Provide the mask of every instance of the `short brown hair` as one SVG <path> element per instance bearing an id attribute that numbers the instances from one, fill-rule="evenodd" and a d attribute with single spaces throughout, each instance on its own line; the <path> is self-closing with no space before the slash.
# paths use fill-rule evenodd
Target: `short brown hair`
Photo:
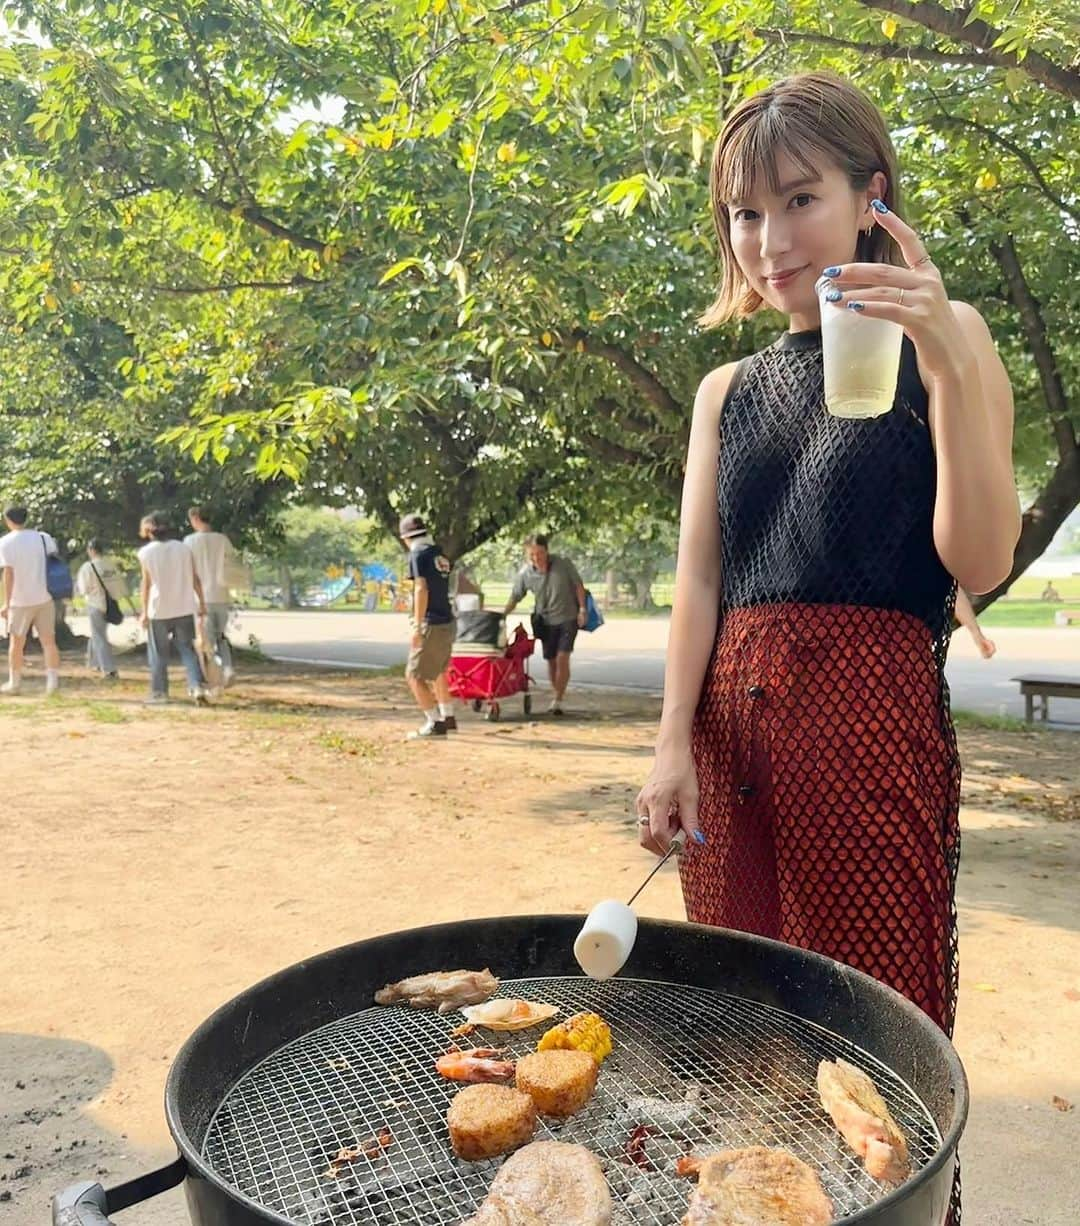
<path id="1" fill-rule="evenodd" d="M 202 505 L 194 505 L 188 508 L 188 519 L 193 517 L 198 519 L 202 522 L 212 526 L 211 514 L 208 508 Z"/>
<path id="2" fill-rule="evenodd" d="M 862 91 L 844 79 L 827 71 L 791 75 L 743 101 L 727 118 L 715 144 L 710 171 L 710 201 L 720 249 L 721 283 L 716 299 L 697 321 L 703 328 L 715 327 L 733 318 L 748 318 L 766 304 L 748 283 L 735 258 L 730 235 L 729 202 L 747 198 L 754 189 L 756 176 L 763 170 L 771 191 L 778 192 L 777 154 L 786 153 L 809 175 L 817 173 L 811 157 L 819 153 L 846 173 L 853 191 L 864 191 L 876 171 L 883 172 L 888 182 L 882 198 L 892 211 L 901 207 L 896 153 L 880 111 Z M 904 265 L 897 244 L 883 228 L 875 225 L 869 236 L 859 234 L 855 260 Z"/>

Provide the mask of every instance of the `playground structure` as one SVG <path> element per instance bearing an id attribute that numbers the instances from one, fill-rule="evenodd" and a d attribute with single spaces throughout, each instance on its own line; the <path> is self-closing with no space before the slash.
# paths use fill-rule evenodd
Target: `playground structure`
<path id="1" fill-rule="evenodd" d="M 297 605 L 306 608 L 327 608 L 340 601 L 350 604 L 362 603 L 365 611 L 376 611 L 385 601 L 394 612 L 407 612 L 410 606 L 409 582 L 384 563 L 375 562 L 347 568 L 329 567 L 326 578 L 320 583 L 309 587 L 297 596 Z"/>

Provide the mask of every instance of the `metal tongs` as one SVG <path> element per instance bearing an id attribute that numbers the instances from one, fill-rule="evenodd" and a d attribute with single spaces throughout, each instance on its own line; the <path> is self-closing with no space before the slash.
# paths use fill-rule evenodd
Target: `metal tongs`
<path id="1" fill-rule="evenodd" d="M 679 854 L 685 849 L 686 839 L 686 830 L 680 829 L 672 839 L 667 851 L 654 866 L 641 884 L 628 901 L 627 905 L 631 906 L 640 894 L 652 879 L 673 855 Z"/>

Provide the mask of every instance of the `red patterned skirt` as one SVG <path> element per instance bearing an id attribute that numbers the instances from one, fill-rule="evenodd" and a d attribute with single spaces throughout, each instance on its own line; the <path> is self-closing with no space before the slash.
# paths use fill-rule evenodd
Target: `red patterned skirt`
<path id="1" fill-rule="evenodd" d="M 777 604 L 733 609 L 724 618 L 695 719 L 692 743 L 700 790 L 700 821 L 707 843 L 681 858 L 682 885 L 689 920 L 760 934 L 830 956 L 887 983 L 915 1003 L 951 1034 L 958 977 L 954 891 L 959 855 L 959 765 L 935 641 L 926 624 L 907 613 L 850 605 Z"/>

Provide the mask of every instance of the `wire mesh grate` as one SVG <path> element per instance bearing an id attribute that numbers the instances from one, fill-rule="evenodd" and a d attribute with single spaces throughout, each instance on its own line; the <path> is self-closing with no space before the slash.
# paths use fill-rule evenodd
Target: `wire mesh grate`
<path id="1" fill-rule="evenodd" d="M 598 982 L 581 977 L 504 980 L 498 994 L 556 1003 L 565 1015 L 584 1010 L 599 1012 L 612 1028 L 616 1050 L 603 1064 L 596 1094 L 585 1110 L 567 1121 L 540 1121 L 534 1137 L 584 1144 L 602 1161 L 615 1204 L 613 1226 L 679 1226 L 692 1188 L 674 1169 L 678 1156 L 757 1144 L 785 1148 L 818 1171 L 838 1219 L 874 1203 L 887 1191 L 868 1177 L 822 1110 L 815 1087 L 818 1061 L 843 1057 L 870 1073 L 906 1137 L 915 1170 L 929 1161 L 941 1145 L 941 1135 L 922 1101 L 890 1069 L 845 1039 L 779 1010 L 735 996 L 688 986 L 627 979 Z M 459 1223 L 478 1207 L 501 1160 L 473 1163 L 457 1160 L 450 1147 L 445 1112 L 462 1085 L 446 1081 L 435 1071 L 434 1059 L 450 1048 L 460 1016 L 396 1007 L 374 1007 L 320 1028 L 285 1045 L 242 1076 L 219 1105 L 204 1139 L 203 1157 L 235 1190 L 300 1226 L 448 1226 Z M 534 1050 L 541 1028 L 497 1036 L 482 1030 L 460 1043 L 505 1046 L 513 1057 Z M 387 1130 L 393 1138 L 374 1158 L 361 1157 L 329 1173 L 335 1154 Z"/>

